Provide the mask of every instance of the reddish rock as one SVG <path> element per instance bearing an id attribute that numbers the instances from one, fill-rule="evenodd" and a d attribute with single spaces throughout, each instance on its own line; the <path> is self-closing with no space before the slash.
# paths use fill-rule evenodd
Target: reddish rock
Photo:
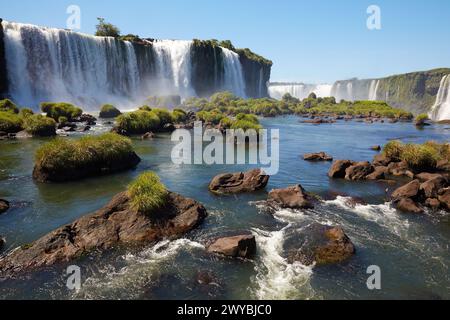
<path id="1" fill-rule="evenodd" d="M 365 177 L 373 172 L 373 167 L 369 162 L 365 161 L 366 162 L 358 162 L 347 168 L 345 172 L 346 172 L 345 179 L 355 181 L 364 179 Z"/>
<path id="2" fill-rule="evenodd" d="M 402 198 L 396 202 L 396 208 L 400 211 L 407 213 L 414 213 L 419 214 L 424 212 L 424 210 L 416 203 L 411 199 L 409 198 Z"/>
<path id="3" fill-rule="evenodd" d="M 388 168 L 385 166 L 379 166 L 375 167 L 373 172 L 365 177 L 365 179 L 370 180 L 384 180 L 385 178 L 385 176 L 388 172 Z"/>
<path id="4" fill-rule="evenodd" d="M 272 190 L 269 194 L 268 199 L 269 203 L 275 203 L 280 206 L 284 208 L 299 209 L 310 208 L 314 208 L 311 197 L 307 194 L 301 185 L 292 186 L 284 189 L 278 189 Z"/>
<path id="5" fill-rule="evenodd" d="M 419 180 L 414 180 L 409 183 L 395 190 L 391 195 L 394 200 L 402 198 L 414 198 L 418 196 L 419 191 L 420 187 L 420 183 Z"/>
<path id="6" fill-rule="evenodd" d="M 354 162 L 349 160 L 338 160 L 334 161 L 327 175 L 331 178 L 344 178 L 346 175 L 346 169 L 354 164 Z"/>
<path id="7" fill-rule="evenodd" d="M 434 198 L 428 198 L 427 200 L 426 198 L 425 204 L 426 206 L 435 210 L 439 209 L 440 205 L 440 201 L 438 199 Z"/>
<path id="8" fill-rule="evenodd" d="M 392 160 L 388 157 L 383 154 L 379 154 L 375 156 L 374 155 L 373 164 L 375 166 L 386 166 L 390 164 Z"/>
<path id="9" fill-rule="evenodd" d="M 265 188 L 268 182 L 270 177 L 264 173 L 264 171 L 260 169 L 256 169 L 243 173 L 244 172 L 222 174 L 217 176 L 213 178 L 209 186 L 210 191 L 216 194 L 230 194 L 250 192 L 260 190 Z"/>
<path id="10" fill-rule="evenodd" d="M 436 198 L 438 195 L 438 191 L 443 188 L 447 186 L 447 179 L 442 176 L 438 176 L 438 177 L 432 179 L 425 182 L 420 185 L 420 190 L 426 198 Z"/>
<path id="11" fill-rule="evenodd" d="M 444 159 L 445 160 L 439 160 L 437 163 L 436 168 L 437 170 L 450 172 L 450 163 L 449 161 Z"/>
<path id="12" fill-rule="evenodd" d="M 220 254 L 226 256 L 232 257 L 251 258 L 256 252 L 256 241 L 254 235 L 239 235 L 237 236 L 221 238 L 216 240 L 206 248 L 208 252 Z"/>
<path id="13" fill-rule="evenodd" d="M 334 158 L 324 152 L 320 152 L 318 153 L 308 153 L 304 155 L 304 160 L 309 161 L 332 161 L 333 159 Z"/>
<path id="14" fill-rule="evenodd" d="M 443 208 L 445 208 L 448 212 L 450 209 L 450 188 L 445 188 L 441 190 L 440 189 L 438 199 L 440 202 Z"/>

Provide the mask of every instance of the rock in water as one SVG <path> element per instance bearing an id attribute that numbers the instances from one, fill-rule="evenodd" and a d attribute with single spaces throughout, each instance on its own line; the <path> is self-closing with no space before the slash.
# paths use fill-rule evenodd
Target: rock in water
<path id="1" fill-rule="evenodd" d="M 346 174 L 346 169 L 355 163 L 349 160 L 336 160 L 332 165 L 327 175 L 331 178 L 344 178 Z"/>
<path id="2" fill-rule="evenodd" d="M 337 263 L 341 262 L 351 257 L 356 251 L 353 244 L 340 226 L 330 226 L 318 224 L 312 224 L 304 230 L 303 241 L 299 248 L 293 250 L 289 253 L 288 260 L 289 262 L 298 261 L 306 265 L 310 265 L 314 263 L 317 265 L 321 265 Z"/>
<path id="3" fill-rule="evenodd" d="M 333 159 L 334 158 L 324 152 L 320 152 L 318 153 L 308 153 L 304 155 L 304 160 L 309 161 L 332 161 Z"/>
<path id="4" fill-rule="evenodd" d="M 169 192 L 166 204 L 149 215 L 142 214 L 132 209 L 130 205 L 130 200 L 127 192 L 122 192 L 114 197 L 106 206 L 92 214 L 83 217 L 44 236 L 25 248 L 20 248 L 0 259 L 0 275 L 3 277 L 21 272 L 52 265 L 61 262 L 67 262 L 95 250 L 109 249 L 116 245 L 123 244 L 143 244 L 156 242 L 167 238 L 171 239 L 179 237 L 201 224 L 207 215 L 206 209 L 199 203 L 194 200 Z"/>
<path id="5" fill-rule="evenodd" d="M 9 209 L 10 205 L 9 202 L 3 199 L 0 199 L 0 214 L 1 214 L 5 212 Z"/>
<path id="6" fill-rule="evenodd" d="M 424 212 L 424 211 L 416 202 L 409 198 L 402 198 L 396 202 L 396 208 L 400 211 L 408 213 L 414 213 L 419 214 Z"/>
<path id="7" fill-rule="evenodd" d="M 447 179 L 442 176 L 438 177 L 434 178 L 425 182 L 420 185 L 420 190 L 424 195 L 427 198 L 436 198 L 438 195 L 438 191 L 447 186 Z"/>
<path id="8" fill-rule="evenodd" d="M 375 166 L 385 166 L 389 165 L 390 161 L 391 162 L 393 161 L 388 157 L 383 154 L 379 154 L 375 156 L 374 155 L 373 164 Z"/>
<path id="9" fill-rule="evenodd" d="M 214 177 L 209 185 L 209 190 L 216 194 L 230 194 L 250 192 L 260 190 L 265 188 L 268 182 L 270 177 L 264 173 L 264 171 L 260 169 L 256 169 L 243 173 L 244 172 L 222 174 Z"/>
<path id="10" fill-rule="evenodd" d="M 373 172 L 373 167 L 369 162 L 365 161 L 366 162 L 358 162 L 348 167 L 345 171 L 345 179 L 348 180 L 356 181 L 357 180 L 361 180 L 365 179 L 365 177 Z"/>
<path id="11" fill-rule="evenodd" d="M 378 166 L 376 167 L 375 167 L 373 172 L 365 177 L 365 179 L 370 180 L 378 180 L 385 179 L 385 175 L 389 172 L 388 171 L 387 167 L 383 166 Z"/>
<path id="12" fill-rule="evenodd" d="M 403 198 L 413 198 L 417 197 L 419 191 L 420 185 L 420 184 L 419 180 L 414 180 L 409 183 L 397 189 L 392 193 L 391 197 L 395 200 L 397 200 Z"/>
<path id="13" fill-rule="evenodd" d="M 284 208 L 297 209 L 314 208 L 311 197 L 307 194 L 301 185 L 297 185 L 293 186 L 283 189 L 277 189 L 273 190 L 269 193 L 268 200 L 269 203 L 274 203 Z"/>
<path id="14" fill-rule="evenodd" d="M 212 253 L 216 253 L 231 257 L 251 258 L 256 252 L 256 241 L 254 235 L 239 235 L 237 236 L 221 238 L 216 240 L 211 244 L 207 247 L 207 251 Z"/>
<path id="15" fill-rule="evenodd" d="M 448 211 L 450 211 L 450 188 L 446 188 L 439 191 L 439 195 L 438 199 L 443 207 Z"/>

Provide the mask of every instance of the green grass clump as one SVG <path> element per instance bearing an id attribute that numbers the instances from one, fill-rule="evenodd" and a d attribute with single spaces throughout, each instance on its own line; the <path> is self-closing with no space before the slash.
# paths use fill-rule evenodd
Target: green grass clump
<path id="1" fill-rule="evenodd" d="M 27 117 L 34 114 L 34 113 L 31 109 L 27 108 L 23 108 L 21 109 L 20 110 L 19 115 L 23 118 Z"/>
<path id="2" fill-rule="evenodd" d="M 423 144 L 411 144 L 413 143 L 404 144 L 400 141 L 394 140 L 387 143 L 383 150 L 383 154 L 395 161 L 405 161 L 411 169 L 418 170 L 434 169 L 438 161 L 445 159 L 450 161 L 450 144 L 440 144 L 436 142 L 430 141 Z"/>
<path id="3" fill-rule="evenodd" d="M 37 115 L 31 115 L 24 117 L 23 124 L 25 130 L 29 133 L 35 136 L 52 136 L 56 135 L 56 121 L 51 118 L 46 117 L 39 114 Z"/>
<path id="4" fill-rule="evenodd" d="M 48 118 L 49 117 L 57 121 L 62 116 L 66 117 L 70 121 L 77 117 L 81 116 L 83 110 L 69 103 L 59 102 L 60 103 L 46 102 L 41 103 L 41 108 L 42 112 L 46 113 Z"/>
<path id="5" fill-rule="evenodd" d="M 110 104 L 106 104 L 101 107 L 101 108 L 99 116 L 101 118 L 114 118 L 120 115 L 122 113 L 116 107 Z"/>
<path id="6" fill-rule="evenodd" d="M 180 123 L 186 121 L 187 117 L 187 112 L 182 109 L 174 109 L 172 113 L 172 118 L 175 124 L 176 123 Z"/>
<path id="7" fill-rule="evenodd" d="M 160 120 L 160 125 L 163 126 L 166 124 L 171 123 L 173 123 L 174 120 L 171 113 L 166 109 L 157 108 L 153 108 L 152 111 L 152 112 L 156 114 Z"/>
<path id="8" fill-rule="evenodd" d="M 57 138 L 41 146 L 36 152 L 35 157 L 36 165 L 42 167 L 51 169 L 52 171 L 75 170 L 92 164 L 105 163 L 110 163 L 113 161 L 119 161 L 122 159 L 126 159 L 133 150 L 131 140 L 115 133 L 108 133 L 98 136 L 87 136 L 74 140 Z"/>
<path id="9" fill-rule="evenodd" d="M 208 122 L 214 125 L 216 125 L 220 123 L 220 122 L 225 116 L 223 113 L 218 110 L 213 110 L 211 111 L 201 111 L 196 114 L 197 118 L 199 121 Z"/>
<path id="10" fill-rule="evenodd" d="M 132 112 L 126 113 L 121 115 L 116 118 L 117 128 L 121 130 L 125 130 L 128 134 L 139 134 L 157 130 L 161 127 L 161 121 L 157 114 L 152 111 L 139 110 Z"/>
<path id="11" fill-rule="evenodd" d="M 128 192 L 131 202 L 132 208 L 137 211 L 146 214 L 151 214 L 155 210 L 162 207 L 165 203 L 168 195 L 168 192 L 166 188 L 161 182 L 157 174 L 153 172 L 147 172 L 142 174 L 134 181 L 128 186 Z"/>
<path id="12" fill-rule="evenodd" d="M 22 122 L 23 124 L 22 118 L 18 115 L 14 113 L 7 111 L 8 112 L 2 111 L 0 111 L 0 131 L 2 131 L 8 133 L 14 133 L 18 132 L 22 130 Z"/>
<path id="13" fill-rule="evenodd" d="M 9 99 L 2 99 L 4 100 L 0 100 L 0 111 L 2 112 L 6 112 L 19 113 L 19 110 L 17 106 Z"/>

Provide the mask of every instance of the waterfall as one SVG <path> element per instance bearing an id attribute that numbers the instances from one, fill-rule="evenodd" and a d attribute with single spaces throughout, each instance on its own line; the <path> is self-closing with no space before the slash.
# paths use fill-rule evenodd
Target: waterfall
<path id="1" fill-rule="evenodd" d="M 332 86 L 328 84 L 323 84 L 317 85 L 297 83 L 290 84 L 286 83 L 274 83 L 270 84 L 268 89 L 270 97 L 277 99 L 281 99 L 284 94 L 288 93 L 292 96 L 302 100 L 308 97 L 311 93 L 315 93 L 319 97 L 327 97 L 331 96 L 331 90 Z"/>
<path id="2" fill-rule="evenodd" d="M 375 101 L 377 100 L 377 94 L 380 81 L 381 80 L 372 80 L 370 83 L 369 91 L 368 100 Z"/>
<path id="3" fill-rule="evenodd" d="M 221 47 L 222 51 L 224 66 L 224 78 L 222 90 L 229 91 L 240 97 L 245 97 L 245 84 L 243 74 L 242 66 L 240 62 L 238 54 L 226 48 Z"/>
<path id="4" fill-rule="evenodd" d="M 429 115 L 433 121 L 450 120 L 450 75 L 446 75 L 441 79 L 440 85 L 436 99 L 435 103 L 433 106 Z"/>
<path id="5" fill-rule="evenodd" d="M 8 94 L 18 105 L 38 108 L 39 103 L 46 101 L 61 101 L 73 103 L 87 110 L 97 110 L 101 104 L 112 103 L 123 109 L 134 108 L 144 101 L 149 96 L 168 95 L 179 95 L 183 98 L 197 96 L 194 84 L 193 66 L 195 57 L 193 49 L 193 41 L 169 40 L 146 41 L 145 45 L 122 41 L 109 37 L 97 37 L 60 29 L 48 28 L 3 21 L 6 66 L 8 74 L 9 90 Z M 215 72 L 218 81 L 212 84 L 212 91 L 228 90 L 241 97 L 245 97 L 245 84 L 243 70 L 238 54 L 222 47 L 222 59 L 217 59 L 213 69 L 208 72 Z"/>

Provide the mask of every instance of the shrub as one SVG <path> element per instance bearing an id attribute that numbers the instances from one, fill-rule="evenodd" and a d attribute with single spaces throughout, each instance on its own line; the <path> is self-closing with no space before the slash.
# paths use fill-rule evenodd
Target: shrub
<path id="1" fill-rule="evenodd" d="M 154 113 L 159 117 L 160 121 L 160 125 L 163 126 L 166 124 L 171 123 L 173 123 L 174 120 L 171 113 L 166 109 L 155 108 L 151 110 Z"/>
<path id="2" fill-rule="evenodd" d="M 403 144 L 398 140 L 393 140 L 391 141 L 390 141 L 385 145 L 383 150 L 383 154 L 388 157 L 395 161 L 400 161 L 403 148 Z"/>
<path id="3" fill-rule="evenodd" d="M 427 120 L 429 120 L 429 118 L 427 114 L 419 114 L 415 119 L 416 125 L 424 125 Z"/>
<path id="4" fill-rule="evenodd" d="M 95 35 L 97 36 L 108 37 L 113 37 L 118 38 L 120 35 L 120 31 L 117 27 L 110 23 L 105 22 L 105 18 L 97 18 L 98 22 L 96 26 L 96 31 Z"/>
<path id="5" fill-rule="evenodd" d="M 58 123 L 62 124 L 66 124 L 68 121 L 67 117 L 63 116 L 60 116 L 58 119 Z"/>
<path id="6" fill-rule="evenodd" d="M 56 138 L 40 147 L 36 152 L 35 159 L 36 163 L 39 167 L 48 168 L 56 172 L 63 172 L 69 170 L 78 170 L 96 164 L 108 164 L 114 161 L 120 161 L 120 159 L 126 159 L 133 150 L 131 140 L 125 137 L 112 133 L 108 133 L 98 136 L 87 136 L 74 140 L 60 138 Z"/>
<path id="7" fill-rule="evenodd" d="M 81 116 L 83 110 L 69 103 L 59 102 L 61 103 L 43 102 L 41 105 L 41 110 L 47 114 L 47 117 L 53 118 L 56 121 L 58 121 L 59 117 L 64 116 L 70 121 L 77 117 Z"/>
<path id="8" fill-rule="evenodd" d="M 139 110 L 150 111 L 148 112 L 152 111 L 152 108 L 151 107 L 147 105 L 144 105 L 140 107 Z"/>
<path id="9" fill-rule="evenodd" d="M 46 117 L 39 114 L 37 115 L 31 115 L 24 118 L 23 123 L 24 129 L 29 133 L 35 136 L 52 136 L 56 135 L 56 121 L 51 118 Z"/>
<path id="10" fill-rule="evenodd" d="M 21 108 L 19 115 L 23 118 L 33 115 L 34 113 L 31 109 L 27 108 L 23 108 L 22 110 Z"/>
<path id="11" fill-rule="evenodd" d="M 117 117 L 116 121 L 118 129 L 124 130 L 131 134 L 139 134 L 157 130 L 161 127 L 161 123 L 160 119 L 156 113 L 143 110 L 139 110 L 137 111 L 131 112 L 123 114 Z"/>
<path id="12" fill-rule="evenodd" d="M 198 120 L 211 123 L 214 125 L 216 125 L 220 123 L 220 122 L 225 116 L 224 114 L 217 110 L 212 110 L 214 111 L 201 111 L 196 114 Z"/>
<path id="13" fill-rule="evenodd" d="M 145 214 L 149 214 L 156 209 L 161 208 L 165 204 L 168 194 L 166 187 L 162 184 L 158 176 L 153 172 L 147 172 L 142 174 L 134 181 L 128 186 L 128 192 L 131 202 L 132 208 L 137 211 Z"/>
<path id="14" fill-rule="evenodd" d="M 0 111 L 0 131 L 6 132 L 9 133 L 14 133 L 18 132 L 22 130 L 22 121 L 21 117 L 14 113 L 10 112 L 8 112 Z"/>
<path id="15" fill-rule="evenodd" d="M 19 110 L 17 106 L 9 99 L 3 99 L 5 100 L 0 100 L 0 111 L 16 113 L 16 114 L 19 113 Z"/>
<path id="16" fill-rule="evenodd" d="M 173 122 L 178 123 L 186 121 L 187 117 L 187 113 L 184 110 L 180 109 L 174 109 L 172 113 Z"/>
<path id="17" fill-rule="evenodd" d="M 101 118 L 114 118 L 120 115 L 121 113 L 117 108 L 110 104 L 106 104 L 101 107 L 101 108 L 99 116 Z"/>
<path id="18" fill-rule="evenodd" d="M 254 129 L 254 130 L 258 131 L 263 128 L 262 127 L 261 125 L 247 120 L 237 120 L 232 124 L 231 129 L 242 129 L 245 131 L 250 129 Z"/>

